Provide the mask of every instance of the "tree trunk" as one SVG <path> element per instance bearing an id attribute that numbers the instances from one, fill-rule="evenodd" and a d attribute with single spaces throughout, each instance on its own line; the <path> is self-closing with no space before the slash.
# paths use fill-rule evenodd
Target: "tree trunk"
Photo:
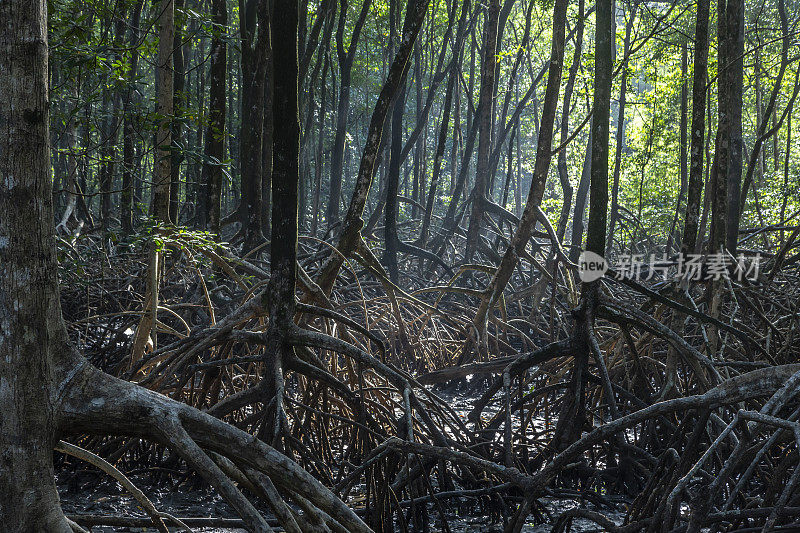
<path id="1" fill-rule="evenodd" d="M 178 217 L 180 200 L 180 171 L 184 158 L 183 151 L 179 148 L 183 143 L 184 128 L 181 120 L 173 120 L 171 137 L 172 152 L 170 187 L 169 220 L 175 224 L 179 223 Z M 183 114 L 182 109 L 188 100 L 185 96 L 185 82 L 186 78 L 184 50 L 182 45 L 183 37 L 182 27 L 185 18 L 182 13 L 175 20 L 173 55 L 174 68 L 173 73 L 173 109 L 178 114 Z M 184 0 L 175 0 L 175 12 L 182 12 L 184 7 Z"/>
<path id="2" fill-rule="evenodd" d="M 267 346 L 266 367 L 264 375 L 265 385 L 265 403 L 271 406 L 265 410 L 266 421 L 259 434 L 262 439 L 277 445 L 282 435 L 285 417 L 282 406 L 284 360 L 293 350 L 285 340 L 294 324 L 297 244 L 298 240 L 298 200 L 300 137 L 298 94 L 298 6 L 297 0 L 276 0 L 271 30 L 274 49 L 274 93 L 272 114 L 279 127 L 275 129 L 272 139 L 273 143 L 272 216 L 273 220 L 271 240 L 271 274 L 268 289 L 263 295 L 262 304 L 270 313 L 270 326 L 268 332 L 273 344 Z"/>
<path id="3" fill-rule="evenodd" d="M 614 42 L 612 28 L 613 20 L 611 0 L 598 0 L 596 13 L 595 87 L 593 101 L 590 190 L 590 200 L 586 250 L 602 256 L 605 250 L 605 237 L 608 202 L 608 154 L 610 97 L 612 77 Z"/>
<path id="4" fill-rule="evenodd" d="M 439 181 L 447 136 L 451 109 L 452 105 L 452 98 L 455 84 L 456 74 L 451 72 L 446 91 L 443 105 L 444 113 L 441 120 L 439 135 L 437 141 L 437 148 L 434 156 L 433 171 L 422 223 L 419 239 L 420 246 L 424 247 L 427 241 L 428 235 L 433 209 L 437 194 L 437 189 Z"/>
<path id="5" fill-rule="evenodd" d="M 0 103 L 0 120 L 6 127 L 0 142 L 0 270 L 0 407 L 3 414 L 0 420 L 0 520 L 8 533 L 50 532 L 71 533 L 71 529 L 60 510 L 52 461 L 52 450 L 55 443 L 57 391 L 66 369 L 58 368 L 53 348 L 68 341 L 61 321 L 51 207 L 49 158 L 46 5 L 44 0 L 18 0 L 0 2 Z"/>
<path id="6" fill-rule="evenodd" d="M 363 225 L 362 217 L 375 172 L 381 144 L 383 126 L 389 109 L 399 89 L 406 79 L 409 58 L 431 0 L 410 0 L 408 4 L 403 27 L 403 37 L 373 111 L 352 197 L 342 228 L 337 247 L 338 253 L 331 253 L 322 266 L 316 282 L 326 294 L 330 294 L 333 284 L 344 261 L 362 241 L 360 231 Z"/>
<path id="7" fill-rule="evenodd" d="M 538 217 L 552 158 L 552 145 L 555 116 L 557 110 L 564 55 L 566 15 L 568 4 L 568 0 L 556 0 L 553 9 L 553 27 L 547 86 L 543 104 L 541 125 L 538 138 L 536 159 L 534 165 L 534 174 L 524 210 L 512 239 L 504 254 L 500 264 L 484 293 L 474 319 L 474 323 L 479 336 L 479 347 L 482 351 L 486 349 L 486 337 L 488 314 L 503 292 L 520 257 L 524 252 Z"/>
<path id="8" fill-rule="evenodd" d="M 397 230 L 398 202 L 398 192 L 400 177 L 403 123 L 406 95 L 406 86 L 400 88 L 400 93 L 395 102 L 392 116 L 391 133 L 391 148 L 390 160 L 387 175 L 387 183 L 385 209 L 385 215 L 384 238 L 385 246 L 384 261 L 391 281 L 397 285 L 399 275 L 398 271 L 397 256 L 399 241 Z"/>
<path id="9" fill-rule="evenodd" d="M 172 142 L 171 125 L 173 114 L 174 93 L 173 82 L 174 9 L 173 0 L 161 0 L 159 8 L 158 24 L 159 30 L 159 41 L 157 65 L 157 97 L 158 101 L 157 112 L 159 121 L 156 136 L 156 159 L 151 210 L 151 215 L 156 220 L 166 224 L 169 220 L 170 187 L 171 179 L 171 146 Z"/>
<path id="10" fill-rule="evenodd" d="M 273 100 L 274 75 L 273 66 L 274 57 L 272 41 L 267 39 L 265 45 L 265 76 L 263 84 L 264 97 L 263 106 L 261 169 L 262 183 L 262 230 L 264 235 L 270 234 L 271 222 L 271 214 L 273 158 L 273 131 L 274 127 Z"/>
<path id="11" fill-rule="evenodd" d="M 570 107 L 577 73 L 581 65 L 583 37 L 585 22 L 584 18 L 585 4 L 584 0 L 579 0 L 573 59 L 565 89 L 562 108 L 561 132 L 560 141 L 563 146 L 558 155 L 557 166 L 560 181 L 564 198 L 557 228 L 557 235 L 562 241 L 566 231 L 573 194 L 573 188 L 570 182 L 567 167 L 567 148 L 565 144 L 569 137 Z"/>
<path id="12" fill-rule="evenodd" d="M 130 115 L 130 107 L 136 94 L 134 89 L 138 73 L 138 67 L 139 55 L 137 46 L 140 34 L 139 26 L 144 0 L 140 0 L 136 4 L 131 18 L 129 44 L 131 48 L 131 58 L 128 73 L 128 82 L 129 86 L 123 106 L 123 168 L 121 194 L 120 217 L 123 234 L 128 235 L 132 233 L 134 224 L 134 174 L 137 166 L 135 162 L 135 141 L 136 131 Z"/>
<path id="13" fill-rule="evenodd" d="M 262 187 L 263 155 L 262 151 L 265 84 L 267 69 L 267 50 L 269 38 L 269 17 L 268 0 L 248 0 L 245 16 L 240 18 L 242 41 L 241 63 L 242 69 L 241 125 L 240 130 L 241 143 L 240 147 L 242 194 L 244 242 L 244 251 L 251 251 L 263 243 L 265 239 L 263 233 L 263 191 Z"/>
<path id="14" fill-rule="evenodd" d="M 351 74 L 353 62 L 361 32 L 371 5 L 371 0 L 363 0 L 362 8 L 353 30 L 347 51 L 344 47 L 344 33 L 347 10 L 347 0 L 340 0 L 340 8 L 339 19 L 336 36 L 337 53 L 340 71 L 340 92 L 337 107 L 336 129 L 331 158 L 330 185 L 326 216 L 328 228 L 339 221 L 339 204 L 341 196 L 343 167 L 344 163 L 344 151 L 349 109 Z"/>
<path id="15" fill-rule="evenodd" d="M 325 134 L 325 117 L 327 109 L 327 98 L 328 90 L 324 81 L 321 88 L 321 100 L 319 110 L 318 133 L 315 157 L 314 180 L 312 206 L 312 217 L 311 236 L 316 238 L 319 230 L 320 212 L 320 199 L 323 165 L 324 167 L 324 159 L 323 150 Z M 326 80 L 330 62 L 326 53 L 324 63 L 322 74 L 322 80 Z"/>
<path id="16" fill-rule="evenodd" d="M 742 186 L 742 158 L 744 154 L 744 143 L 742 139 L 742 95 L 744 84 L 744 0 L 727 0 L 727 16 L 726 38 L 728 42 L 726 58 L 727 72 L 725 88 L 728 93 L 726 100 L 728 108 L 727 112 L 729 123 L 728 133 L 730 140 L 729 148 L 727 181 L 728 195 L 725 230 L 725 247 L 732 253 L 736 253 L 736 246 L 739 241 L 739 227 L 740 219 L 739 198 Z"/>
<path id="17" fill-rule="evenodd" d="M 681 81 L 679 133 L 679 144 L 680 188 L 676 204 L 675 211 L 671 225 L 666 250 L 667 253 L 672 253 L 673 241 L 680 238 L 676 231 L 679 215 L 688 184 L 688 170 L 686 153 L 687 137 L 688 91 L 687 83 L 688 71 L 687 45 L 683 42 L 681 50 Z"/>
<path id="18" fill-rule="evenodd" d="M 628 70 L 627 66 L 630 47 L 630 40 L 638 4 L 633 2 L 630 14 L 626 24 L 623 51 L 623 59 L 618 106 L 618 112 L 615 156 L 613 176 L 611 207 L 609 226 L 606 247 L 606 254 L 610 251 L 613 245 L 613 239 L 615 231 L 615 227 L 618 217 L 618 201 L 622 151 L 625 144 L 625 113 L 628 77 Z"/>
<path id="19" fill-rule="evenodd" d="M 763 176 L 763 163 L 762 149 L 763 143 L 772 134 L 777 141 L 777 135 L 782 121 L 773 121 L 773 127 L 767 132 L 768 121 L 764 118 L 772 115 L 774 118 L 777 98 L 782 91 L 782 84 L 788 62 L 788 52 L 790 40 L 787 17 L 783 0 L 779 0 L 777 4 L 782 36 L 781 55 L 781 61 L 778 74 L 774 82 L 773 90 L 768 101 L 766 109 L 761 109 L 760 73 L 758 57 L 759 49 L 756 49 L 756 71 L 757 95 L 758 99 L 757 110 L 759 117 L 757 124 L 755 141 L 750 156 L 739 200 L 739 208 L 740 212 L 744 210 L 748 192 L 751 185 L 756 165 L 760 164 Z M 777 145 L 773 145 L 773 152 L 777 155 Z"/>
<path id="20" fill-rule="evenodd" d="M 205 142 L 205 160 L 202 172 L 202 179 L 204 194 L 197 200 L 205 205 L 200 210 L 200 226 L 210 231 L 217 239 L 220 235 L 221 197 L 221 189 L 223 178 L 223 167 L 226 132 L 226 92 L 227 46 L 224 36 L 227 26 L 227 0 L 212 0 L 212 16 L 215 27 L 211 45 L 211 52 L 208 126 Z"/>
<path id="21" fill-rule="evenodd" d="M 695 51 L 693 71 L 691 140 L 690 155 L 690 164 L 687 194 L 687 201 L 681 252 L 686 255 L 695 251 L 698 235 L 701 195 L 703 184 L 703 163 L 705 136 L 705 117 L 709 38 L 708 32 L 709 20 L 709 6 L 710 0 L 698 0 L 695 34 Z"/>
<path id="22" fill-rule="evenodd" d="M 498 37 L 497 33 L 500 10 L 500 0 L 489 0 L 484 31 L 483 53 L 481 61 L 481 83 L 479 99 L 479 136 L 475 182 L 471 197 L 472 207 L 467 233 L 467 240 L 465 254 L 465 261 L 469 264 L 472 260 L 480 238 L 480 228 L 483 215 L 489 177 L 489 160 L 492 144 L 492 135 L 495 79 L 497 59 L 496 54 Z"/>

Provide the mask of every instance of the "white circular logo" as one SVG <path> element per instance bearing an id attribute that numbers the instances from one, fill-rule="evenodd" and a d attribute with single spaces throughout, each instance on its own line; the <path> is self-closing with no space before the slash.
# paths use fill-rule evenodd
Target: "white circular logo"
<path id="1" fill-rule="evenodd" d="M 579 276 L 582 281 L 587 283 L 600 279 L 608 269 L 608 265 L 606 261 L 602 256 L 590 251 L 583 251 L 579 258 Z"/>

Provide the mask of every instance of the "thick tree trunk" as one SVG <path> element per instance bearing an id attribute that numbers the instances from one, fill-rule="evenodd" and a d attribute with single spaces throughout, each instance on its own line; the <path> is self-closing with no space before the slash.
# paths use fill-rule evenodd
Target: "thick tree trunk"
<path id="1" fill-rule="evenodd" d="M 53 474 L 52 449 L 55 442 L 57 390 L 65 374 L 57 365 L 53 346 L 66 345 L 67 340 L 60 313 L 49 179 L 48 107 L 46 5 L 45 0 L 23 0 L 0 2 L 0 102 L 0 117 L 6 131 L 0 139 L 0 306 L 0 441 L 0 521 L 8 533 L 52 532 L 70 533 L 71 529 L 61 512 Z"/>
<path id="2" fill-rule="evenodd" d="M 606 223 L 608 204 L 608 151 L 610 100 L 613 62 L 614 36 L 612 30 L 612 13 L 611 0 L 597 0 L 597 18 L 595 64 L 595 86 L 593 103 L 590 190 L 590 200 L 586 250 L 604 256 Z"/>
<path id="3" fill-rule="evenodd" d="M 276 0 L 271 30 L 274 47 L 274 95 L 271 113 L 281 128 L 276 128 L 272 137 L 273 147 L 272 209 L 271 262 L 271 274 L 268 288 L 262 297 L 262 305 L 270 313 L 270 326 L 267 334 L 270 339 L 265 355 L 264 389 L 265 421 L 258 436 L 274 445 L 279 445 L 285 423 L 282 404 L 284 383 L 283 372 L 285 360 L 293 350 L 286 341 L 291 329 L 294 325 L 296 271 L 298 232 L 298 200 L 300 137 L 298 94 L 298 6 L 297 0 Z"/>

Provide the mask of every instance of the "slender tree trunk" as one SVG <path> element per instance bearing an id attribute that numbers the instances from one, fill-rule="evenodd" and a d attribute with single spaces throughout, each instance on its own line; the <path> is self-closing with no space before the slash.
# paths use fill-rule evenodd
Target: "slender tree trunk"
<path id="1" fill-rule="evenodd" d="M 727 204 L 726 247 L 734 254 L 738 243 L 738 236 L 740 224 L 740 201 L 742 178 L 744 147 L 742 132 L 744 69 L 745 8 L 743 0 L 728 0 L 728 25 L 727 30 L 730 41 L 730 53 L 728 57 L 731 63 L 728 80 L 728 87 L 730 91 L 728 102 L 730 118 L 730 150 L 728 174 L 728 199 Z"/>
<path id="2" fill-rule="evenodd" d="M 585 229 L 584 220 L 587 204 L 587 199 L 589 191 L 591 167 L 591 157 L 592 135 L 590 130 L 587 140 L 584 161 L 575 200 L 575 207 L 573 213 L 572 228 L 570 241 L 571 247 L 569 256 L 570 260 L 574 263 L 578 261 L 583 245 L 584 227 Z"/>
<path id="3" fill-rule="evenodd" d="M 181 115 L 186 104 L 185 87 L 186 75 L 184 50 L 182 44 L 184 34 L 182 28 L 185 18 L 182 13 L 185 0 L 175 0 L 175 10 L 180 14 L 175 20 L 173 55 L 173 87 L 174 91 L 173 102 L 173 108 L 176 114 Z M 180 180 L 181 168 L 184 158 L 183 152 L 179 147 L 183 144 L 184 128 L 181 120 L 172 120 L 172 149 L 169 215 L 170 221 L 177 225 L 180 200 Z"/>
<path id="4" fill-rule="evenodd" d="M 744 9 L 743 0 L 718 0 L 718 33 L 720 42 L 719 111 L 717 170 L 714 189 L 711 250 L 715 252 L 725 246 L 730 252 L 735 252 L 738 240 L 739 218 L 739 200 L 741 184 L 742 160 L 742 96 L 743 74 L 744 24 Z"/>
<path id="5" fill-rule="evenodd" d="M 274 77 L 273 66 L 274 57 L 271 40 L 267 39 L 265 43 L 265 78 L 263 83 L 264 97 L 263 111 L 261 169 L 262 183 L 262 201 L 263 225 L 262 230 L 264 235 L 269 235 L 271 226 L 271 199 L 273 160 L 273 131 L 274 127 L 273 96 Z"/>
<path id="6" fill-rule="evenodd" d="M 709 23 L 710 0 L 698 0 L 695 34 L 695 50 L 693 68 L 692 113 L 690 159 L 690 165 L 688 181 L 686 213 L 684 219 L 684 230 L 681 245 L 681 251 L 684 255 L 694 253 L 697 243 L 701 196 L 703 185 L 703 163 L 705 136 L 705 118 L 709 39 L 708 29 Z"/>
<path id="7" fill-rule="evenodd" d="M 452 103 L 452 99 L 456 78 L 456 74 L 451 72 L 446 91 L 443 105 L 444 111 L 441 121 L 436 151 L 434 156 L 433 173 L 428 194 L 420 233 L 419 242 L 420 246 L 424 247 L 427 241 L 434 205 L 436 199 L 438 186 L 447 137 Z"/>
<path id="8" fill-rule="evenodd" d="M 322 175 L 324 164 L 324 155 L 323 151 L 325 134 L 325 119 L 327 108 L 327 96 L 328 92 L 326 84 L 328 68 L 330 63 L 326 53 L 322 72 L 321 97 L 318 115 L 319 119 L 318 124 L 318 134 L 315 158 L 315 168 L 312 207 L 312 219 L 311 236 L 316 237 L 319 231 L 320 211 L 321 206 L 320 199 Z"/>
<path id="9" fill-rule="evenodd" d="M 173 0 L 161 0 L 159 7 L 158 23 L 159 31 L 159 43 L 157 65 L 157 75 L 158 85 L 157 90 L 159 127 L 156 136 L 156 159 L 151 210 L 151 214 L 155 220 L 165 223 L 169 221 L 169 213 L 171 170 L 171 152 L 170 148 L 172 143 L 171 126 L 174 101 L 173 78 L 174 13 L 174 7 Z"/>
<path id="10" fill-rule="evenodd" d="M 66 191 L 67 202 L 62 216 L 57 228 L 67 233 L 72 233 L 70 221 L 77 225 L 78 221 L 77 213 L 78 195 L 79 190 L 77 181 L 78 175 L 77 143 L 78 137 L 78 131 L 77 122 L 71 113 L 69 120 L 66 125 L 66 132 L 68 153 L 66 157 L 67 161 L 67 166 L 64 187 Z M 73 85 L 73 94 L 76 108 L 78 101 L 78 87 L 80 82 L 78 78 Z"/>
<path id="11" fill-rule="evenodd" d="M 472 207 L 467 234 L 465 257 L 467 263 L 472 261 L 480 236 L 480 230 L 489 179 L 489 158 L 492 145 L 492 134 L 496 69 L 497 59 L 496 55 L 498 36 L 497 34 L 500 10 L 500 0 L 489 0 L 484 31 L 483 53 L 481 63 L 481 84 L 479 100 L 480 113 L 478 117 L 479 123 L 479 136 L 475 182 L 471 197 Z"/>
<path id="12" fill-rule="evenodd" d="M 756 130 L 756 136 L 750 156 L 739 200 L 739 208 L 740 212 L 744 210 L 748 192 L 752 182 L 755 166 L 760 163 L 763 176 L 763 162 L 762 147 L 764 142 L 771 134 L 776 138 L 782 122 L 774 120 L 777 99 L 782 90 L 782 84 L 786 69 L 789 63 L 788 56 L 790 41 L 788 23 L 783 0 L 779 0 L 777 4 L 782 36 L 781 61 L 778 74 L 775 79 L 773 88 L 766 109 L 762 110 L 761 105 L 760 74 L 760 63 L 758 56 L 760 48 L 756 48 L 756 77 L 758 102 L 757 107 L 759 118 Z M 768 132 L 767 127 L 769 121 L 764 118 L 773 115 L 773 126 Z M 777 141 L 773 146 L 773 151 L 776 155 L 775 160 L 777 164 Z M 775 171 L 779 170 L 776 163 Z"/>
<path id="13" fill-rule="evenodd" d="M 210 56 L 209 104 L 208 127 L 205 140 L 205 160 L 202 172 L 202 178 L 204 193 L 198 200 L 205 205 L 201 210 L 201 227 L 206 228 L 218 239 L 220 235 L 221 198 L 221 189 L 223 178 L 223 167 L 226 132 L 226 99 L 227 45 L 224 35 L 227 29 L 227 0 L 212 0 L 212 16 L 214 27 Z"/>
<path id="14" fill-rule="evenodd" d="M 103 91 L 101 111 L 105 116 L 101 130 L 101 135 L 103 139 L 103 143 L 100 150 L 101 162 L 98 178 L 100 194 L 100 218 L 101 226 L 104 231 L 108 231 L 110 224 L 112 201 L 111 196 L 112 182 L 111 164 L 112 166 L 111 146 L 114 141 L 112 138 L 114 108 L 110 101 L 112 97 L 110 89 L 106 88 Z"/>
<path id="15" fill-rule="evenodd" d="M 584 18 L 585 4 L 584 0 L 579 0 L 575 37 L 574 52 L 567 82 L 565 88 L 562 109 L 562 118 L 560 126 L 561 133 L 560 140 L 563 145 L 569 137 L 570 109 L 574 86 L 578 71 L 581 66 L 583 37 L 585 23 Z M 563 202 L 556 233 L 561 241 L 563 239 L 567 225 L 574 191 L 569 178 L 567 164 L 567 145 L 563 147 L 558 155 L 557 164 L 558 173 L 563 193 Z"/>
<path id="16" fill-rule="evenodd" d="M 400 89 L 400 93 L 395 102 L 392 116 L 391 137 L 391 148 L 390 160 L 387 175 L 387 184 L 385 210 L 384 241 L 385 245 L 384 261 L 391 281 L 397 285 L 399 276 L 397 258 L 399 239 L 397 231 L 398 201 L 400 174 L 403 125 L 403 117 L 407 90 L 405 86 Z"/>
<path id="17" fill-rule="evenodd" d="M 399 89 L 406 80 L 409 58 L 429 5 L 430 0 L 409 0 L 403 27 L 403 37 L 373 111 L 352 197 L 342 228 L 337 247 L 338 253 L 329 254 L 318 275 L 317 283 L 323 291 L 329 294 L 343 262 L 362 242 L 360 231 L 363 225 L 362 217 L 376 169 L 375 165 L 380 151 L 383 127 L 388 111 Z"/>
<path id="18" fill-rule="evenodd" d="M 262 150 L 265 85 L 267 69 L 267 53 L 269 38 L 269 0 L 248 0 L 244 17 L 240 16 L 240 24 L 242 36 L 242 48 L 241 59 L 242 77 L 240 143 L 241 177 L 244 224 L 244 251 L 251 251 L 264 242 L 263 228 L 264 208 L 262 183 L 263 179 L 263 154 Z"/>
<path id="19" fill-rule="evenodd" d="M 564 53 L 566 16 L 568 0 L 556 0 L 553 9 L 553 27 L 547 86 L 543 104 L 541 125 L 538 138 L 536 159 L 534 165 L 534 174 L 523 214 L 498 268 L 485 291 L 474 320 L 475 326 L 479 336 L 479 350 L 484 351 L 487 346 L 486 332 L 489 312 L 502 294 L 520 257 L 524 253 L 538 217 L 552 158 L 552 145 L 555 116 L 557 111 Z"/>
<path id="20" fill-rule="evenodd" d="M 128 68 L 128 82 L 129 86 L 123 106 L 123 168 L 121 194 L 120 217 L 123 234 L 128 235 L 132 233 L 134 225 L 134 172 L 136 172 L 135 154 L 136 130 L 132 120 L 130 107 L 134 102 L 136 80 L 138 76 L 138 63 L 139 59 L 138 44 L 140 33 L 139 24 L 144 0 L 140 0 L 135 4 L 130 24 L 129 46 L 131 50 L 131 59 Z"/>
<path id="21" fill-rule="evenodd" d="M 681 52 L 681 82 L 680 104 L 679 139 L 680 189 L 676 203 L 675 211 L 670 229 L 666 250 L 667 254 L 672 252 L 673 242 L 676 238 L 680 244 L 680 237 L 676 232 L 679 215 L 687 188 L 688 180 L 688 169 L 686 152 L 687 138 L 688 88 L 687 84 L 688 70 L 688 59 L 686 43 L 683 42 Z"/>
<path id="22" fill-rule="evenodd" d="M 622 153 L 623 147 L 626 143 L 625 136 L 625 129 L 626 121 L 625 116 L 628 76 L 628 70 L 627 66 L 630 47 L 631 35 L 638 5 L 633 2 L 630 14 L 625 27 L 625 35 L 623 49 L 623 60 L 618 107 L 616 143 L 612 190 L 610 219 L 606 247 L 606 253 L 611 252 L 619 208 L 618 201 Z"/>
<path id="23" fill-rule="evenodd" d="M 348 120 L 350 96 L 351 75 L 354 58 L 361 32 L 371 5 L 371 0 L 363 0 L 362 8 L 353 30 L 347 51 L 345 51 L 344 34 L 347 11 L 347 0 L 340 0 L 340 7 L 339 20 L 336 35 L 337 53 L 340 71 L 340 91 L 337 109 L 336 129 L 331 158 L 330 185 L 326 216 L 328 227 L 339 221 L 339 204 L 341 196 L 345 141 Z"/>
<path id="24" fill-rule="evenodd" d="M 780 223 L 783 227 L 785 223 L 786 209 L 789 196 L 788 185 L 790 169 L 791 146 L 792 138 L 791 132 L 792 120 L 791 113 L 787 118 L 786 152 L 784 162 L 782 190 L 782 200 L 780 214 Z M 781 229 L 780 236 L 780 241 L 782 245 L 785 241 L 785 234 L 784 229 Z"/>

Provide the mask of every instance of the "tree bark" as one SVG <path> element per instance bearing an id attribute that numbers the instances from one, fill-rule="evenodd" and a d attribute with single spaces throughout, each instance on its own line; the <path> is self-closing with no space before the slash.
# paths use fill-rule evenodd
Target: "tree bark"
<path id="1" fill-rule="evenodd" d="M 159 31 L 159 41 L 157 65 L 157 97 L 158 101 L 157 112 L 159 122 L 156 137 L 156 161 L 151 209 L 151 216 L 156 220 L 166 224 L 169 220 L 170 187 L 171 179 L 171 156 L 172 132 L 171 125 L 174 109 L 173 65 L 174 25 L 174 5 L 173 0 L 161 0 L 159 7 L 158 23 Z"/>
<path id="2" fill-rule="evenodd" d="M 205 138 L 205 159 L 202 172 L 202 179 L 204 194 L 197 200 L 204 205 L 200 210 L 200 226 L 210 231 L 217 239 L 220 235 L 221 191 L 223 177 L 226 131 L 226 101 L 227 43 L 223 35 L 227 30 L 227 0 L 212 0 L 212 16 L 214 27 L 210 54 L 211 60 L 209 76 L 209 111 L 207 131 Z"/>
<path id="3" fill-rule="evenodd" d="M 618 202 L 622 152 L 625 142 L 625 113 L 628 77 L 628 60 L 630 47 L 631 35 L 638 5 L 637 3 L 633 3 L 631 8 L 630 15 L 626 23 L 623 50 L 623 62 L 621 70 L 620 93 L 618 104 L 616 143 L 612 190 L 610 219 L 606 247 L 606 254 L 610 251 L 613 245 L 613 239 L 615 231 L 615 227 L 618 217 Z"/>
<path id="4" fill-rule="evenodd" d="M 472 207 L 467 233 L 467 238 L 465 254 L 465 261 L 469 264 L 472 260 L 480 238 L 480 230 L 489 179 L 489 160 L 492 144 L 492 134 L 496 69 L 497 59 L 496 54 L 498 38 L 498 28 L 500 9 L 500 0 L 489 0 L 484 32 L 483 52 L 481 62 L 481 83 L 479 99 L 479 134 L 477 160 L 474 188 L 471 195 Z"/>
<path id="5" fill-rule="evenodd" d="M 66 332 L 61 325 L 49 179 L 48 57 L 46 5 L 45 0 L 17 0 L 0 2 L 0 96 L 0 116 L 5 132 L 0 141 L 0 247 L 0 408 L 3 414 L 0 420 L 0 519 L 8 533 L 40 531 L 71 533 L 70 527 L 60 510 L 52 462 L 52 452 L 57 422 L 56 395 L 63 369 L 57 367 L 53 346 L 67 343 Z"/>
<path id="6" fill-rule="evenodd" d="M 709 22 L 710 0 L 698 0 L 695 34 L 695 47 L 693 71 L 692 110 L 690 164 L 687 193 L 687 202 L 681 251 L 684 255 L 695 252 L 698 235 L 701 195 L 703 184 L 703 165 L 705 134 L 705 118 L 709 39 L 708 30 Z"/>
<path id="7" fill-rule="evenodd" d="M 391 129 L 390 160 L 387 175 L 387 183 L 385 209 L 384 242 L 385 246 L 384 261 L 391 281 L 397 285 L 399 276 L 397 258 L 399 239 L 397 229 L 398 203 L 398 194 L 400 175 L 403 123 L 407 87 L 400 88 L 400 93 L 395 102 L 392 117 Z"/>

